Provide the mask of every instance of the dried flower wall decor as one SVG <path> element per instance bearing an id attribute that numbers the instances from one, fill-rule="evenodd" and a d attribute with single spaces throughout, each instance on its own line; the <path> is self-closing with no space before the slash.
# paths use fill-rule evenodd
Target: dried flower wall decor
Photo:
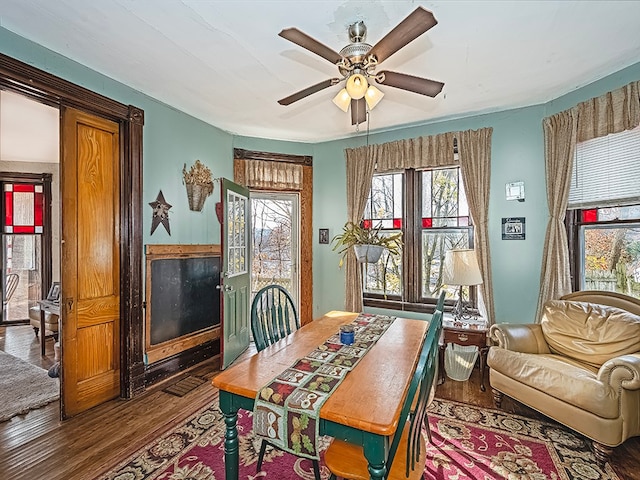
<path id="1" fill-rule="evenodd" d="M 195 162 L 187 172 L 186 162 L 183 167 L 183 182 L 186 187 L 190 211 L 201 211 L 204 205 L 206 199 L 213 191 L 213 179 L 211 171 L 207 166 L 200 162 L 200 159 Z"/>

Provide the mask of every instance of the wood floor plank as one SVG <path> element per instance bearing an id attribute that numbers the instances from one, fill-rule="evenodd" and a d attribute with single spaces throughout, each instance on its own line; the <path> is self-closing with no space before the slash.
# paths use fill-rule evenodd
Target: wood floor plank
<path id="1" fill-rule="evenodd" d="M 44 407 L 0 423 L 0 479 L 25 480 L 89 480 L 112 467 L 144 445 L 212 401 L 214 393 L 209 380 L 218 372 L 218 360 L 209 360 L 192 368 L 187 374 L 207 378 L 207 382 L 180 398 L 161 390 L 182 377 L 178 376 L 151 388 L 141 396 L 133 400 L 113 400 L 63 422 L 59 421 L 59 403 L 55 402 Z M 53 342 L 47 341 L 47 358 L 39 358 L 39 343 L 32 341 L 33 331 L 26 327 L 0 327 L 0 350 L 8 346 L 19 352 L 27 361 L 45 363 L 53 361 Z M 489 386 L 484 393 L 480 391 L 479 372 L 476 368 L 468 382 L 458 382 L 448 379 L 437 390 L 437 397 L 465 402 L 488 408 L 494 408 Z M 640 459 L 636 454 L 640 446 L 640 438 L 633 438 L 614 450 L 611 464 L 621 479 L 640 478 Z M 502 405 L 508 412 L 544 419 L 541 415 L 506 397 Z M 256 352 L 253 348 L 243 354 L 243 358 Z M 5 332 L 14 328 L 18 328 L 22 331 Z M 36 349 L 35 354 L 24 350 Z M 488 387 L 488 376 L 485 381 Z"/>

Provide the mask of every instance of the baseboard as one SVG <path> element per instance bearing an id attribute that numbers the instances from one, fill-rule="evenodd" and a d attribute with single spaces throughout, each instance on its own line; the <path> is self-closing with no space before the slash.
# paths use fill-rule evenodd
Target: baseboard
<path id="1" fill-rule="evenodd" d="M 203 361 L 220 355 L 220 339 L 215 339 L 179 353 L 175 355 L 158 361 L 145 367 L 145 387 L 148 387 L 165 379 L 172 375 L 185 370 Z"/>

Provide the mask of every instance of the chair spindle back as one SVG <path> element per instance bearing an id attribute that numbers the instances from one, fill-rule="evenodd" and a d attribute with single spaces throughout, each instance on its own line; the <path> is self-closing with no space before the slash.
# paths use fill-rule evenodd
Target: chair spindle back
<path id="1" fill-rule="evenodd" d="M 300 327 L 299 319 L 293 299 L 286 289 L 278 285 L 268 285 L 257 292 L 252 303 L 251 312 L 251 325 L 252 333 L 257 350 L 260 351 L 288 335 Z"/>

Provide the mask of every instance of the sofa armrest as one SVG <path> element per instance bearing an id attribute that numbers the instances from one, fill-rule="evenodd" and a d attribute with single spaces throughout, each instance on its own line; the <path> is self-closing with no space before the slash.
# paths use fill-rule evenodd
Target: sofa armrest
<path id="1" fill-rule="evenodd" d="M 625 355 L 611 359 L 604 363 L 599 370 L 597 377 L 600 381 L 614 388 L 616 391 L 622 388 L 629 390 L 636 390 L 640 389 L 640 354 Z"/>
<path id="2" fill-rule="evenodd" d="M 547 343 L 544 338 L 540 324 L 496 324 L 491 326 L 490 331 L 490 338 L 497 343 L 499 347 L 516 352 L 537 354 L 550 353 Z"/>

